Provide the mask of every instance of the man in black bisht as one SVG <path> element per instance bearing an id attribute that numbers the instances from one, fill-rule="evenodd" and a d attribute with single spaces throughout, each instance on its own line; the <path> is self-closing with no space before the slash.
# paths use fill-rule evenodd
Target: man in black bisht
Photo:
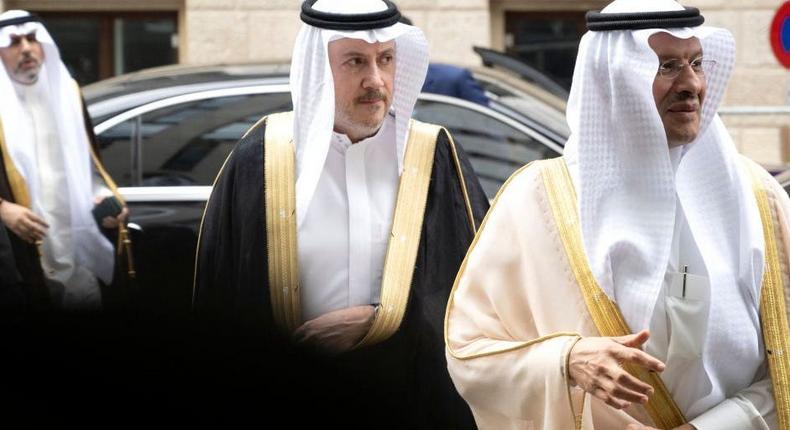
<path id="1" fill-rule="evenodd" d="M 443 348 L 444 312 L 456 273 L 489 205 L 466 157 L 444 128 L 410 120 L 428 65 L 427 43 L 420 29 L 399 23 L 399 10 L 387 0 L 345 2 L 314 0 L 303 3 L 301 18 L 304 22 L 294 49 L 290 78 L 294 111 L 267 116 L 249 130 L 226 161 L 213 189 L 202 225 L 196 264 L 194 306 L 199 316 L 244 322 L 243 327 L 272 329 L 253 355 L 281 381 L 268 386 L 283 401 L 324 407 L 328 418 L 357 418 L 367 415 L 384 420 L 370 426 L 402 424 L 411 428 L 474 428 L 473 417 L 449 380 Z"/>

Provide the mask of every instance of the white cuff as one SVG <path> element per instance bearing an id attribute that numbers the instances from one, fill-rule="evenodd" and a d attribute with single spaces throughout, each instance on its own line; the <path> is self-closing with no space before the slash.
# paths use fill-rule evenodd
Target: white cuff
<path id="1" fill-rule="evenodd" d="M 727 399 L 689 422 L 692 425 L 698 430 L 745 430 L 749 429 L 758 430 L 769 430 L 761 415 L 752 407 L 744 402 L 737 402 L 732 399 Z"/>

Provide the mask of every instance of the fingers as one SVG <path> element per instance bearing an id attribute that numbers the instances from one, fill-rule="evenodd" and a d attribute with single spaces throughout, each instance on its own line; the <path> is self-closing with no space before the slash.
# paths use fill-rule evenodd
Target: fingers
<path id="1" fill-rule="evenodd" d="M 120 223 L 121 223 L 125 222 L 128 217 L 129 213 L 128 207 L 127 206 L 123 206 L 123 208 L 121 212 L 118 216 L 117 218 L 119 222 Z"/>
<path id="2" fill-rule="evenodd" d="M 295 330 L 292 335 L 293 336 L 293 340 L 297 342 L 302 342 L 306 339 L 307 335 L 309 321 L 304 323 Z"/>
<path id="3" fill-rule="evenodd" d="M 617 337 L 613 337 L 612 340 L 625 346 L 633 348 L 639 348 L 649 339 L 650 335 L 648 330 L 644 329 L 637 333 L 624 336 Z"/>
<path id="4" fill-rule="evenodd" d="M 41 217 L 28 209 L 25 214 L 25 218 L 30 222 L 44 228 L 48 228 L 49 226 L 47 222 Z"/>
<path id="5" fill-rule="evenodd" d="M 598 398 L 608 405 L 616 409 L 622 409 L 626 408 L 630 406 L 630 402 L 616 397 L 608 392 L 604 388 L 597 386 L 593 386 L 589 392 L 594 396 Z"/>
<path id="6" fill-rule="evenodd" d="M 119 223 L 118 219 L 108 216 L 102 219 L 102 226 L 105 228 L 111 229 L 116 228 L 118 227 Z"/>
<path id="7" fill-rule="evenodd" d="M 655 358 L 643 351 L 633 348 L 620 349 L 616 354 L 620 361 L 626 361 L 640 366 L 648 370 L 656 372 L 662 372 L 665 368 L 665 364 L 659 360 Z"/>
<path id="8" fill-rule="evenodd" d="M 651 386 L 639 380 L 631 375 L 626 371 L 621 369 L 617 373 L 612 379 L 604 384 L 608 392 L 616 398 L 622 400 L 632 403 L 634 402 L 642 404 L 647 403 L 649 397 L 654 392 Z"/>
<path id="9" fill-rule="evenodd" d="M 19 236 L 28 242 L 33 243 L 37 241 L 43 240 L 47 232 L 48 224 L 39 217 L 31 212 L 28 212 L 20 221 Z"/>

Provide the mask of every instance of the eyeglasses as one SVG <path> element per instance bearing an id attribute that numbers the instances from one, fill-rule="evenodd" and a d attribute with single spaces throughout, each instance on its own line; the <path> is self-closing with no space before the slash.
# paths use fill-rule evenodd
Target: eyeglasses
<path id="1" fill-rule="evenodd" d="M 10 46 L 16 46 L 20 44 L 24 38 L 29 43 L 33 43 L 37 41 L 36 31 L 30 33 L 22 35 L 11 35 L 10 38 L 11 43 Z"/>
<path id="2" fill-rule="evenodd" d="M 659 65 L 657 74 L 662 78 L 671 79 L 675 79 L 682 71 L 688 65 L 697 76 L 705 76 L 706 73 L 710 73 L 714 68 L 716 64 L 716 60 L 709 60 L 702 57 L 698 57 L 690 62 L 686 62 L 679 59 L 671 59 L 664 62 Z"/>

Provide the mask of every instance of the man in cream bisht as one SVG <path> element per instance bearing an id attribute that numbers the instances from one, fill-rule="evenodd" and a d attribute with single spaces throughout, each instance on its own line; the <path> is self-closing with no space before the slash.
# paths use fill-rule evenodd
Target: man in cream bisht
<path id="1" fill-rule="evenodd" d="M 92 213 L 100 194 L 109 194 L 115 187 L 95 156 L 91 139 L 93 135 L 84 112 L 79 89 L 62 63 L 58 49 L 48 32 L 36 17 L 24 11 L 12 10 L 0 15 L 0 52 L 4 65 L 0 74 L 0 147 L 3 156 L 0 165 L 0 217 L 9 231 L 17 266 L 22 277 L 28 300 L 34 307 L 43 302 L 48 306 L 72 310 L 98 309 L 103 304 L 99 281 L 108 284 L 113 282 L 115 255 L 111 242 L 101 233 Z M 117 228 L 126 216 L 126 208 L 117 217 L 105 217 L 103 227 Z"/>
<path id="2" fill-rule="evenodd" d="M 400 14 L 392 2 L 379 0 L 312 0 L 302 4 L 303 25 L 295 44 L 290 77 L 294 112 L 267 116 L 251 129 L 230 155 L 217 180 L 204 216 L 197 258 L 194 303 L 197 312 L 253 320 L 278 329 L 299 343 L 336 355 L 329 361 L 342 364 L 341 383 L 334 388 L 355 397 L 355 410 L 370 401 L 394 422 L 406 420 L 409 427 L 452 428 L 474 425 L 468 408 L 452 387 L 444 360 L 443 316 L 453 279 L 488 203 L 462 151 L 443 128 L 410 120 L 428 65 L 427 42 L 419 28 L 399 23 Z M 327 387 L 316 381 L 308 391 L 323 393 Z"/>
<path id="3" fill-rule="evenodd" d="M 445 317 L 448 366 L 455 385 L 470 405 L 480 428 L 589 429 L 693 428 L 702 429 L 790 429 L 787 308 L 790 202 L 786 194 L 764 170 L 739 155 L 716 112 L 735 60 L 734 38 L 726 30 L 704 27 L 698 9 L 684 8 L 672 0 L 616 0 L 599 13 L 588 13 L 588 32 L 581 41 L 567 113 L 571 133 L 563 158 L 532 163 L 515 174 L 500 192 L 463 264 Z"/>

